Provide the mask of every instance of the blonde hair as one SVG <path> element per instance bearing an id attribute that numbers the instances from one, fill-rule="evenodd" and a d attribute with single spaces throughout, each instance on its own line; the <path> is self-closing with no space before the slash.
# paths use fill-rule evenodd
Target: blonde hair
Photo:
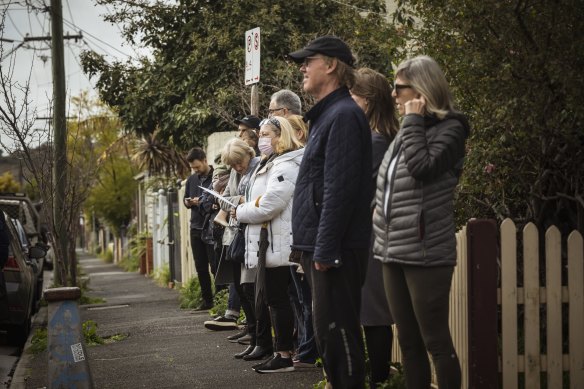
<path id="1" fill-rule="evenodd" d="M 246 142 L 238 138 L 234 138 L 229 141 L 225 145 L 221 153 L 221 160 L 223 164 L 230 166 L 244 162 L 246 156 L 249 156 L 251 159 L 255 157 L 255 153 L 254 149 L 249 146 Z"/>
<path id="2" fill-rule="evenodd" d="M 289 121 L 285 118 L 280 116 L 273 116 L 264 123 L 261 127 L 268 126 L 270 130 L 274 132 L 279 138 L 278 142 L 275 148 L 274 152 L 278 154 L 282 154 L 291 151 L 296 150 L 303 147 L 303 146 L 297 138 L 294 130 L 292 126 Z M 271 122 L 271 120 L 276 120 L 280 124 L 280 128 Z"/>
<path id="3" fill-rule="evenodd" d="M 305 144 L 307 140 L 308 136 L 308 127 L 304 120 L 302 116 L 298 115 L 291 115 L 286 118 L 294 130 L 294 134 L 295 134 L 297 139 L 300 143 Z M 298 133 L 302 134 L 299 138 Z"/>
<path id="4" fill-rule="evenodd" d="M 426 110 L 428 113 L 435 114 L 439 119 L 443 119 L 449 112 L 455 111 L 454 102 L 444 73 L 436 61 L 428 56 L 422 55 L 407 60 L 401 63 L 396 70 L 396 76 L 401 78 L 426 99 Z"/>

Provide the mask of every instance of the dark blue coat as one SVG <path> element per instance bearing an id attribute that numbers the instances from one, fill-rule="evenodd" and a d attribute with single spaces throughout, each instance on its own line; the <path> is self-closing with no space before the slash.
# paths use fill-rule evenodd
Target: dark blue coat
<path id="1" fill-rule="evenodd" d="M 370 128 L 363 112 L 352 99 L 346 87 L 341 87 L 322 99 L 305 116 L 310 122 L 309 137 L 299 173 L 295 189 L 292 216 L 293 248 L 302 251 L 313 252 L 313 261 L 329 264 L 335 264 L 335 260 L 340 259 L 341 251 L 347 249 L 366 249 L 370 246 L 371 226 L 371 217 L 370 204 L 372 199 L 371 176 L 372 157 Z"/>

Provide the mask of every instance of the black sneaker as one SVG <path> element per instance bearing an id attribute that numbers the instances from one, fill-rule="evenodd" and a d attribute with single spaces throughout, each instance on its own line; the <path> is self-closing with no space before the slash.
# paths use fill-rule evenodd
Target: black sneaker
<path id="1" fill-rule="evenodd" d="M 239 332 L 235 334 L 231 335 L 227 337 L 228 340 L 233 343 L 237 343 L 239 339 L 247 335 L 248 335 L 247 327 L 244 328 Z"/>
<path id="2" fill-rule="evenodd" d="M 295 370 L 293 363 L 291 358 L 282 358 L 278 352 L 272 359 L 254 369 L 258 373 L 262 374 L 267 373 L 277 373 L 290 372 Z"/>
<path id="3" fill-rule="evenodd" d="M 206 321 L 204 323 L 205 328 L 215 331 L 230 330 L 234 330 L 238 328 L 237 323 L 237 319 L 230 316 L 218 316 L 212 320 Z"/>
<path id="4" fill-rule="evenodd" d="M 214 305 L 213 304 L 212 302 L 203 302 L 202 304 L 195 308 L 194 307 L 194 311 L 201 311 L 208 310 L 212 309 Z"/>

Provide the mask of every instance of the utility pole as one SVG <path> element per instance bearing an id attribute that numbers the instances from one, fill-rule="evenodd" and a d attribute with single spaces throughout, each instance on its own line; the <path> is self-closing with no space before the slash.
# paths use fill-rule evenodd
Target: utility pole
<path id="1" fill-rule="evenodd" d="M 67 233 L 67 221 L 65 217 L 65 193 L 67 186 L 68 171 L 67 160 L 67 150 L 66 95 L 64 61 L 63 27 L 62 4 L 61 0 L 51 0 L 50 4 L 51 22 L 51 39 L 53 90 L 53 124 L 54 142 L 53 186 L 54 194 L 53 206 L 55 230 L 57 234 L 56 238 L 60 253 L 60 258 L 57 258 L 60 271 L 57 275 L 61 284 L 67 285 L 68 274 L 72 277 L 71 282 L 75 286 L 75 268 L 69 257 Z"/>

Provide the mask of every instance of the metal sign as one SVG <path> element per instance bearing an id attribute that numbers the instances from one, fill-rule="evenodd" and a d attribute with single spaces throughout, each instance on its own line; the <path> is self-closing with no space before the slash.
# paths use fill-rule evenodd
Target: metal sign
<path id="1" fill-rule="evenodd" d="M 250 85 L 259 82 L 260 76 L 260 28 L 258 27 L 253 29 L 246 31 L 245 36 L 245 85 Z"/>

